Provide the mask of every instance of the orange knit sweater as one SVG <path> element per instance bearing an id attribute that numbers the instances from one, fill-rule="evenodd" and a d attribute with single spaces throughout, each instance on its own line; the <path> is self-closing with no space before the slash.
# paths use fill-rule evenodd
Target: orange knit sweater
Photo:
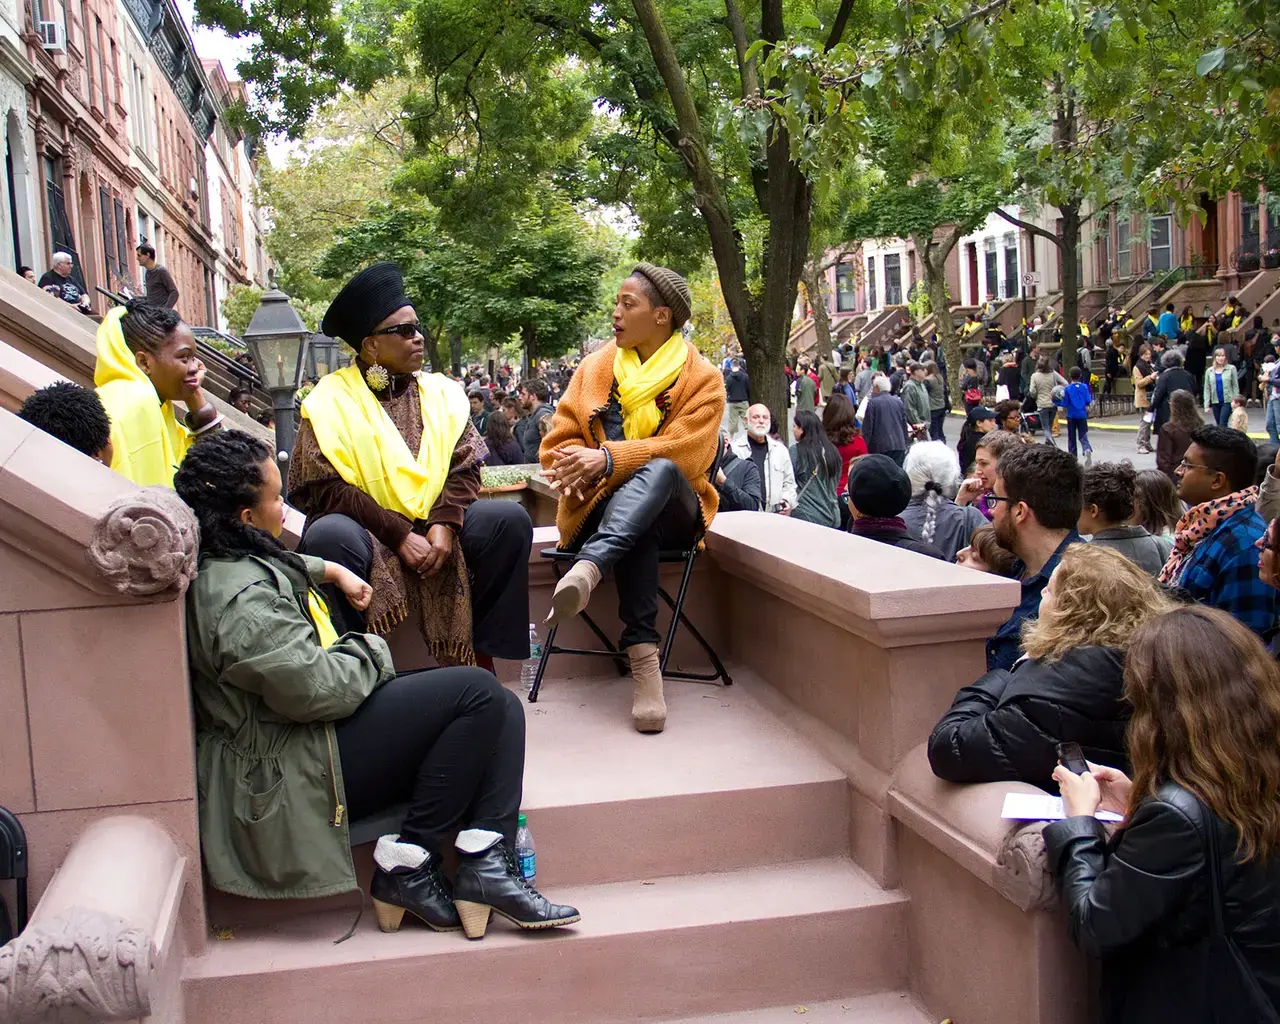
<path id="1" fill-rule="evenodd" d="M 722 375 L 691 345 L 684 367 L 667 394 L 668 407 L 658 431 L 650 439 L 606 441 L 600 415 L 608 405 L 614 383 L 613 368 L 617 343 L 610 342 L 581 361 L 556 409 L 552 426 L 540 445 L 540 461 L 545 470 L 551 463 L 551 451 L 573 445 L 607 449 L 613 461 L 613 473 L 581 498 L 560 496 L 557 517 L 561 548 L 573 543 L 591 511 L 631 477 L 636 470 L 655 458 L 668 458 L 679 466 L 699 498 L 704 524 L 709 526 L 717 510 L 719 495 L 708 479 L 708 470 L 718 453 L 719 431 L 725 406 L 725 389 Z"/>

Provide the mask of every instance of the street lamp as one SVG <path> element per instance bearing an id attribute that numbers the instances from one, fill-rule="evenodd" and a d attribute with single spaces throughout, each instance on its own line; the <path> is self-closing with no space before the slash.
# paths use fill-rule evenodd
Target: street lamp
<path id="1" fill-rule="evenodd" d="M 299 386 L 310 335 L 302 319 L 290 303 L 287 295 L 273 286 L 263 297 L 242 337 L 253 359 L 261 384 L 271 393 L 276 436 L 277 456 L 282 461 L 290 456 L 295 438 L 294 396 Z"/>
<path id="2" fill-rule="evenodd" d="M 319 332 L 310 335 L 306 361 L 307 375 L 317 379 L 339 368 L 339 359 L 342 343 L 337 340 Z"/>

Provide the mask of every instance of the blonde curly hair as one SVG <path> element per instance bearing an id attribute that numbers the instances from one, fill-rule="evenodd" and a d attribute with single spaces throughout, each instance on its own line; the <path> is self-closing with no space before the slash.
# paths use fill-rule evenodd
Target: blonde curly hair
<path id="1" fill-rule="evenodd" d="M 1092 544 L 1076 543 L 1067 548 L 1052 578 L 1052 601 L 1045 614 L 1025 624 L 1022 634 L 1022 648 L 1034 660 L 1051 662 L 1059 659 L 1075 647 L 1100 646 L 1126 650 L 1135 631 L 1147 621 L 1176 607 L 1153 577 L 1113 549 Z"/>

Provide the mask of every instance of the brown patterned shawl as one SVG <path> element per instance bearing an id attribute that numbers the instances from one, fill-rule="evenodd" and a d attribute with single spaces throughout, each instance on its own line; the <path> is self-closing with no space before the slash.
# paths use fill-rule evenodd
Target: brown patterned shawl
<path id="1" fill-rule="evenodd" d="M 472 641 L 472 618 L 468 570 L 456 535 L 450 558 L 433 576 L 421 576 L 403 567 L 397 554 L 370 531 L 374 552 L 369 582 L 374 593 L 367 614 L 369 630 L 385 636 L 412 614 L 433 657 L 442 665 L 476 664 Z M 344 481 L 323 454 L 308 421 L 301 420 L 289 468 L 288 490 L 291 501 L 311 518 L 337 511 L 352 516 L 368 528 L 371 515 L 394 515 L 374 506 L 364 515 L 352 515 L 362 505 L 372 505 L 372 499 Z M 469 422 L 457 442 L 445 487 L 428 521 L 413 523 L 413 530 L 423 535 L 435 522 L 446 522 L 455 527 L 461 526 L 461 513 L 478 493 L 480 465 L 488 450 L 482 438 Z M 408 387 L 394 397 L 381 402 L 416 457 L 424 427 L 416 387 Z"/>

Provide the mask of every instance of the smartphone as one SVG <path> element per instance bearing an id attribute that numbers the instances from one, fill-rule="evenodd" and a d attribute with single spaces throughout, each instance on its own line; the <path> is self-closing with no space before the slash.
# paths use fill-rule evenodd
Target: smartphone
<path id="1" fill-rule="evenodd" d="M 1076 775 L 1083 775 L 1090 770 L 1079 744 L 1074 742 L 1066 742 L 1057 744 L 1057 752 L 1058 758 L 1062 765 Z"/>

